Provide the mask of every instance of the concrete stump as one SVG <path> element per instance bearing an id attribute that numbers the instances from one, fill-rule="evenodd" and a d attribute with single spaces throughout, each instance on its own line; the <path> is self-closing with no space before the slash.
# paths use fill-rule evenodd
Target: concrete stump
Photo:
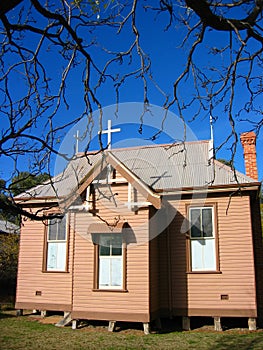
<path id="1" fill-rule="evenodd" d="M 222 331 L 221 320 L 221 318 L 219 317 L 214 317 L 214 327 L 215 331 Z"/>
<path id="2" fill-rule="evenodd" d="M 144 334 L 147 335 L 151 334 L 150 333 L 150 323 L 146 322 L 147 323 L 143 323 Z"/>
<path id="3" fill-rule="evenodd" d="M 109 321 L 108 330 L 110 332 L 114 332 L 116 323 L 116 321 Z"/>
<path id="4" fill-rule="evenodd" d="M 17 310 L 16 311 L 16 315 L 17 317 L 22 316 L 23 316 L 23 309 L 19 309 Z"/>
<path id="5" fill-rule="evenodd" d="M 189 331 L 191 329 L 190 326 L 190 317 L 187 317 L 183 316 L 182 319 L 182 329 L 186 331 Z"/>
<path id="6" fill-rule="evenodd" d="M 256 324 L 256 318 L 249 318 L 248 321 L 248 326 L 250 331 L 255 331 L 257 329 Z"/>
<path id="7" fill-rule="evenodd" d="M 72 320 L 72 330 L 76 330 L 77 328 L 77 320 Z"/>

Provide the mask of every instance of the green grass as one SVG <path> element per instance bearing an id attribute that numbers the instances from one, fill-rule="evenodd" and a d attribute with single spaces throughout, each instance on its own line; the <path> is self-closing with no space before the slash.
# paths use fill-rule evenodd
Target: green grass
<path id="1" fill-rule="evenodd" d="M 187 332 L 173 331 L 162 334 L 158 334 L 144 335 L 141 329 L 124 329 L 110 334 L 105 327 L 84 327 L 73 331 L 71 327 L 59 328 L 49 324 L 43 324 L 39 322 L 31 316 L 14 317 L 14 312 L 6 311 L 0 312 L 0 350 L 31 349 L 44 350 L 62 350 L 107 349 L 193 349 L 222 350 L 228 350 L 238 348 L 238 350 L 256 349 L 263 350 L 263 332 L 233 331 L 218 332 L 208 331 L 193 331 Z"/>

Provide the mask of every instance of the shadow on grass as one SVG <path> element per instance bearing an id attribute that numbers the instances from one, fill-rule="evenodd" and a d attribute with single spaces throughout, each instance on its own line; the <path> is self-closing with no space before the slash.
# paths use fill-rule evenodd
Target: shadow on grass
<path id="1" fill-rule="evenodd" d="M 263 349 L 263 332 L 261 335 L 260 333 L 254 334 L 253 333 L 249 335 L 247 333 L 244 337 L 240 336 L 238 339 L 238 344 L 237 341 L 237 336 L 235 335 L 228 334 L 224 334 L 224 338 L 223 336 L 211 346 L 210 350 L 231 350 L 237 348 L 239 349 L 237 350 L 259 349 Z M 201 343 L 200 346 L 201 348 Z"/>
<path id="2" fill-rule="evenodd" d="M 176 317 L 172 319 L 164 318 L 161 319 L 161 324 L 162 328 L 158 329 L 156 322 L 151 322 L 151 332 L 161 334 L 167 334 L 175 332 L 183 332 L 182 327 L 182 317 Z M 248 329 L 247 318 L 222 318 L 222 326 L 224 333 L 231 334 L 231 331 L 241 334 L 250 334 Z M 215 332 L 214 327 L 214 321 L 212 317 L 191 317 L 191 332 Z M 118 333 L 124 331 L 143 331 L 143 324 L 140 322 L 123 322 L 117 321 L 115 327 L 114 332 Z M 78 329 L 85 328 L 103 329 L 106 330 L 108 329 L 109 321 L 79 320 L 78 325 Z M 217 332 L 215 333 L 219 334 L 222 332 Z"/>
<path id="3" fill-rule="evenodd" d="M 1 311 L 0 309 L 0 319 L 4 319 L 16 317 L 17 316 L 13 313 L 5 311 Z"/>
<path id="4" fill-rule="evenodd" d="M 90 328 L 108 330 L 109 322 L 110 321 L 96 320 L 79 320 L 78 327 L 78 329 L 86 328 Z M 143 327 L 142 323 L 136 322 L 125 322 L 117 321 L 114 329 L 114 333 L 118 333 L 124 331 L 130 330 L 135 331 L 142 331 Z"/>

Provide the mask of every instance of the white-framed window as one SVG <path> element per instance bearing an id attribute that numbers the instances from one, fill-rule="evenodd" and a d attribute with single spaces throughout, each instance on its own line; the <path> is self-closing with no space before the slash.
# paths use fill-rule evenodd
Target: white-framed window
<path id="1" fill-rule="evenodd" d="M 99 265 L 98 270 L 98 289 L 123 289 L 123 239 L 122 234 L 99 234 L 98 260 Z"/>
<path id="2" fill-rule="evenodd" d="M 204 207 L 193 207 L 189 208 L 190 236 L 190 251 L 191 271 L 216 271 L 217 269 L 216 239 L 215 234 L 214 206 L 206 206 Z"/>
<path id="3" fill-rule="evenodd" d="M 66 216 L 59 218 L 52 218 L 48 220 L 47 235 L 47 240 L 46 238 L 47 245 L 46 250 L 47 248 L 46 255 L 46 271 L 66 271 L 67 263 L 66 258 L 67 260 L 67 233 L 66 220 Z"/>

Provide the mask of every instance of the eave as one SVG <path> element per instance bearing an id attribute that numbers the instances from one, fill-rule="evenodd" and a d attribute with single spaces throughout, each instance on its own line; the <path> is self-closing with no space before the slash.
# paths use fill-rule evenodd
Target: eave
<path id="1" fill-rule="evenodd" d="M 55 197 L 41 197 L 31 198 L 33 197 L 25 198 L 18 197 L 14 198 L 14 200 L 17 205 L 24 206 L 32 205 L 43 204 L 59 203 L 59 199 Z"/>
<path id="2" fill-rule="evenodd" d="M 222 193 L 227 192 L 248 191 L 258 191 L 262 183 L 258 182 L 254 182 L 252 183 L 241 183 L 222 185 L 205 186 L 201 187 L 187 187 L 179 189 L 178 188 L 172 189 L 158 190 L 157 192 L 163 196 L 179 195 L 186 194 L 201 193 L 199 194 L 210 193 Z"/>

